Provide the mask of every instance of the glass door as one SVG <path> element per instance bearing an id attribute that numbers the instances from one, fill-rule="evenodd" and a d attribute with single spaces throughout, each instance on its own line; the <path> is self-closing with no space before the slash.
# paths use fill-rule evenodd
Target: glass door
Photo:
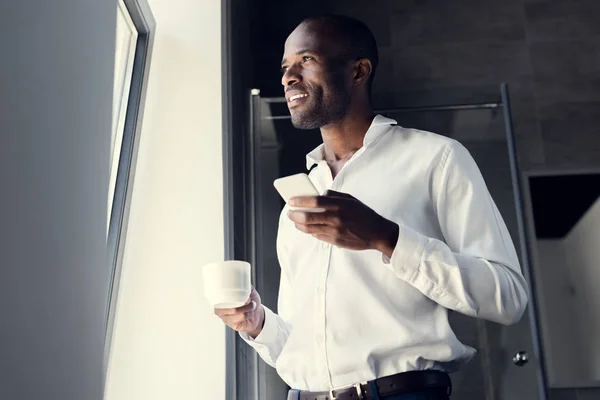
<path id="1" fill-rule="evenodd" d="M 479 166 L 491 194 L 507 225 L 520 257 L 523 271 L 532 288 L 522 208 L 519 177 L 510 117 L 510 108 L 507 88 L 503 86 L 494 99 L 480 103 L 383 109 L 377 112 L 396 120 L 400 126 L 430 131 L 456 139 L 468 149 Z M 250 234 L 253 238 L 253 263 L 256 267 L 255 284 L 266 305 L 276 310 L 279 270 L 275 250 L 275 242 L 279 213 L 283 204 L 272 185 L 274 178 L 305 171 L 305 155 L 321 142 L 320 131 L 299 131 L 292 127 L 284 98 L 262 98 L 256 89 L 252 96 L 252 131 L 249 138 L 250 160 L 250 181 L 253 188 L 252 205 L 253 222 L 250 226 Z M 509 327 L 465 316 L 455 312 L 450 315 L 451 324 L 460 340 L 478 350 L 478 355 L 459 372 L 452 374 L 454 389 L 452 399 L 475 399 L 498 400 L 531 399 L 545 399 L 543 368 L 539 354 L 534 304 L 530 301 L 528 310 L 519 323 Z M 258 361 L 258 391 L 260 400 L 284 398 L 287 387 L 270 367 Z"/>

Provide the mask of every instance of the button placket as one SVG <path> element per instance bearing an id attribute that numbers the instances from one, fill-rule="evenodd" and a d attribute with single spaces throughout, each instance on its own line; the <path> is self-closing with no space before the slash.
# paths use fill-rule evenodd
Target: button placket
<path id="1" fill-rule="evenodd" d="M 325 387 L 330 387 L 331 383 L 330 370 L 326 344 L 327 334 L 326 328 L 327 324 L 326 305 L 326 287 L 329 270 L 331 266 L 331 251 L 332 247 L 329 243 L 323 242 L 321 246 L 326 250 L 322 254 L 325 266 L 323 270 L 323 274 L 320 278 L 317 288 L 318 296 L 322 312 L 322 316 L 320 330 L 322 333 L 322 340 L 320 343 L 321 350 L 323 353 L 324 358 L 325 374 L 326 378 L 325 383 Z"/>

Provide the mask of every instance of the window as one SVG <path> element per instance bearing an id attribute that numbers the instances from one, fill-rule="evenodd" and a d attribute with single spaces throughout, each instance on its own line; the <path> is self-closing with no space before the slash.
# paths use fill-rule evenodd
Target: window
<path id="1" fill-rule="evenodd" d="M 117 9 L 116 32 L 115 60 L 114 73 L 113 102 L 113 113 L 111 142 L 108 204 L 107 217 L 107 233 L 109 228 L 120 156 L 120 152 L 123 138 L 129 93 L 130 93 L 132 73 L 133 69 L 138 33 L 136 27 L 131 18 L 123 0 L 119 0 Z"/>
<path id="2" fill-rule="evenodd" d="M 155 23 L 146 0 L 118 0 L 116 32 L 113 114 L 107 219 L 107 244 L 110 262 L 109 269 L 109 292 L 106 318 L 105 365 L 106 369 L 112 336 L 114 316 L 122 259 L 122 254 L 126 236 L 129 208 L 142 120 L 150 58 L 154 34 Z"/>

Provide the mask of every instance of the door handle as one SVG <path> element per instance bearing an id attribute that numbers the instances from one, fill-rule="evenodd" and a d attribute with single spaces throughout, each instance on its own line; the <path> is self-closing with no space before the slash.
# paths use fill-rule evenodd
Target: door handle
<path id="1" fill-rule="evenodd" d="M 515 365 L 521 367 L 527 364 L 529 360 L 529 356 L 527 352 L 523 351 L 519 351 L 513 356 L 512 360 Z"/>

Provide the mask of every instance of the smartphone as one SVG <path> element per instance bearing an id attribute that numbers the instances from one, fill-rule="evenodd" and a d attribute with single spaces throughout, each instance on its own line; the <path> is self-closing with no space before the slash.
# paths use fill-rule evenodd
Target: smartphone
<path id="1" fill-rule="evenodd" d="M 288 203 L 289 199 L 293 197 L 306 196 L 319 196 L 320 194 L 312 183 L 307 174 L 303 173 L 293 175 L 276 179 L 274 182 L 274 186 L 286 203 Z M 293 210 L 300 210 L 306 212 L 324 212 L 325 210 L 321 208 L 302 208 L 289 206 Z"/>

